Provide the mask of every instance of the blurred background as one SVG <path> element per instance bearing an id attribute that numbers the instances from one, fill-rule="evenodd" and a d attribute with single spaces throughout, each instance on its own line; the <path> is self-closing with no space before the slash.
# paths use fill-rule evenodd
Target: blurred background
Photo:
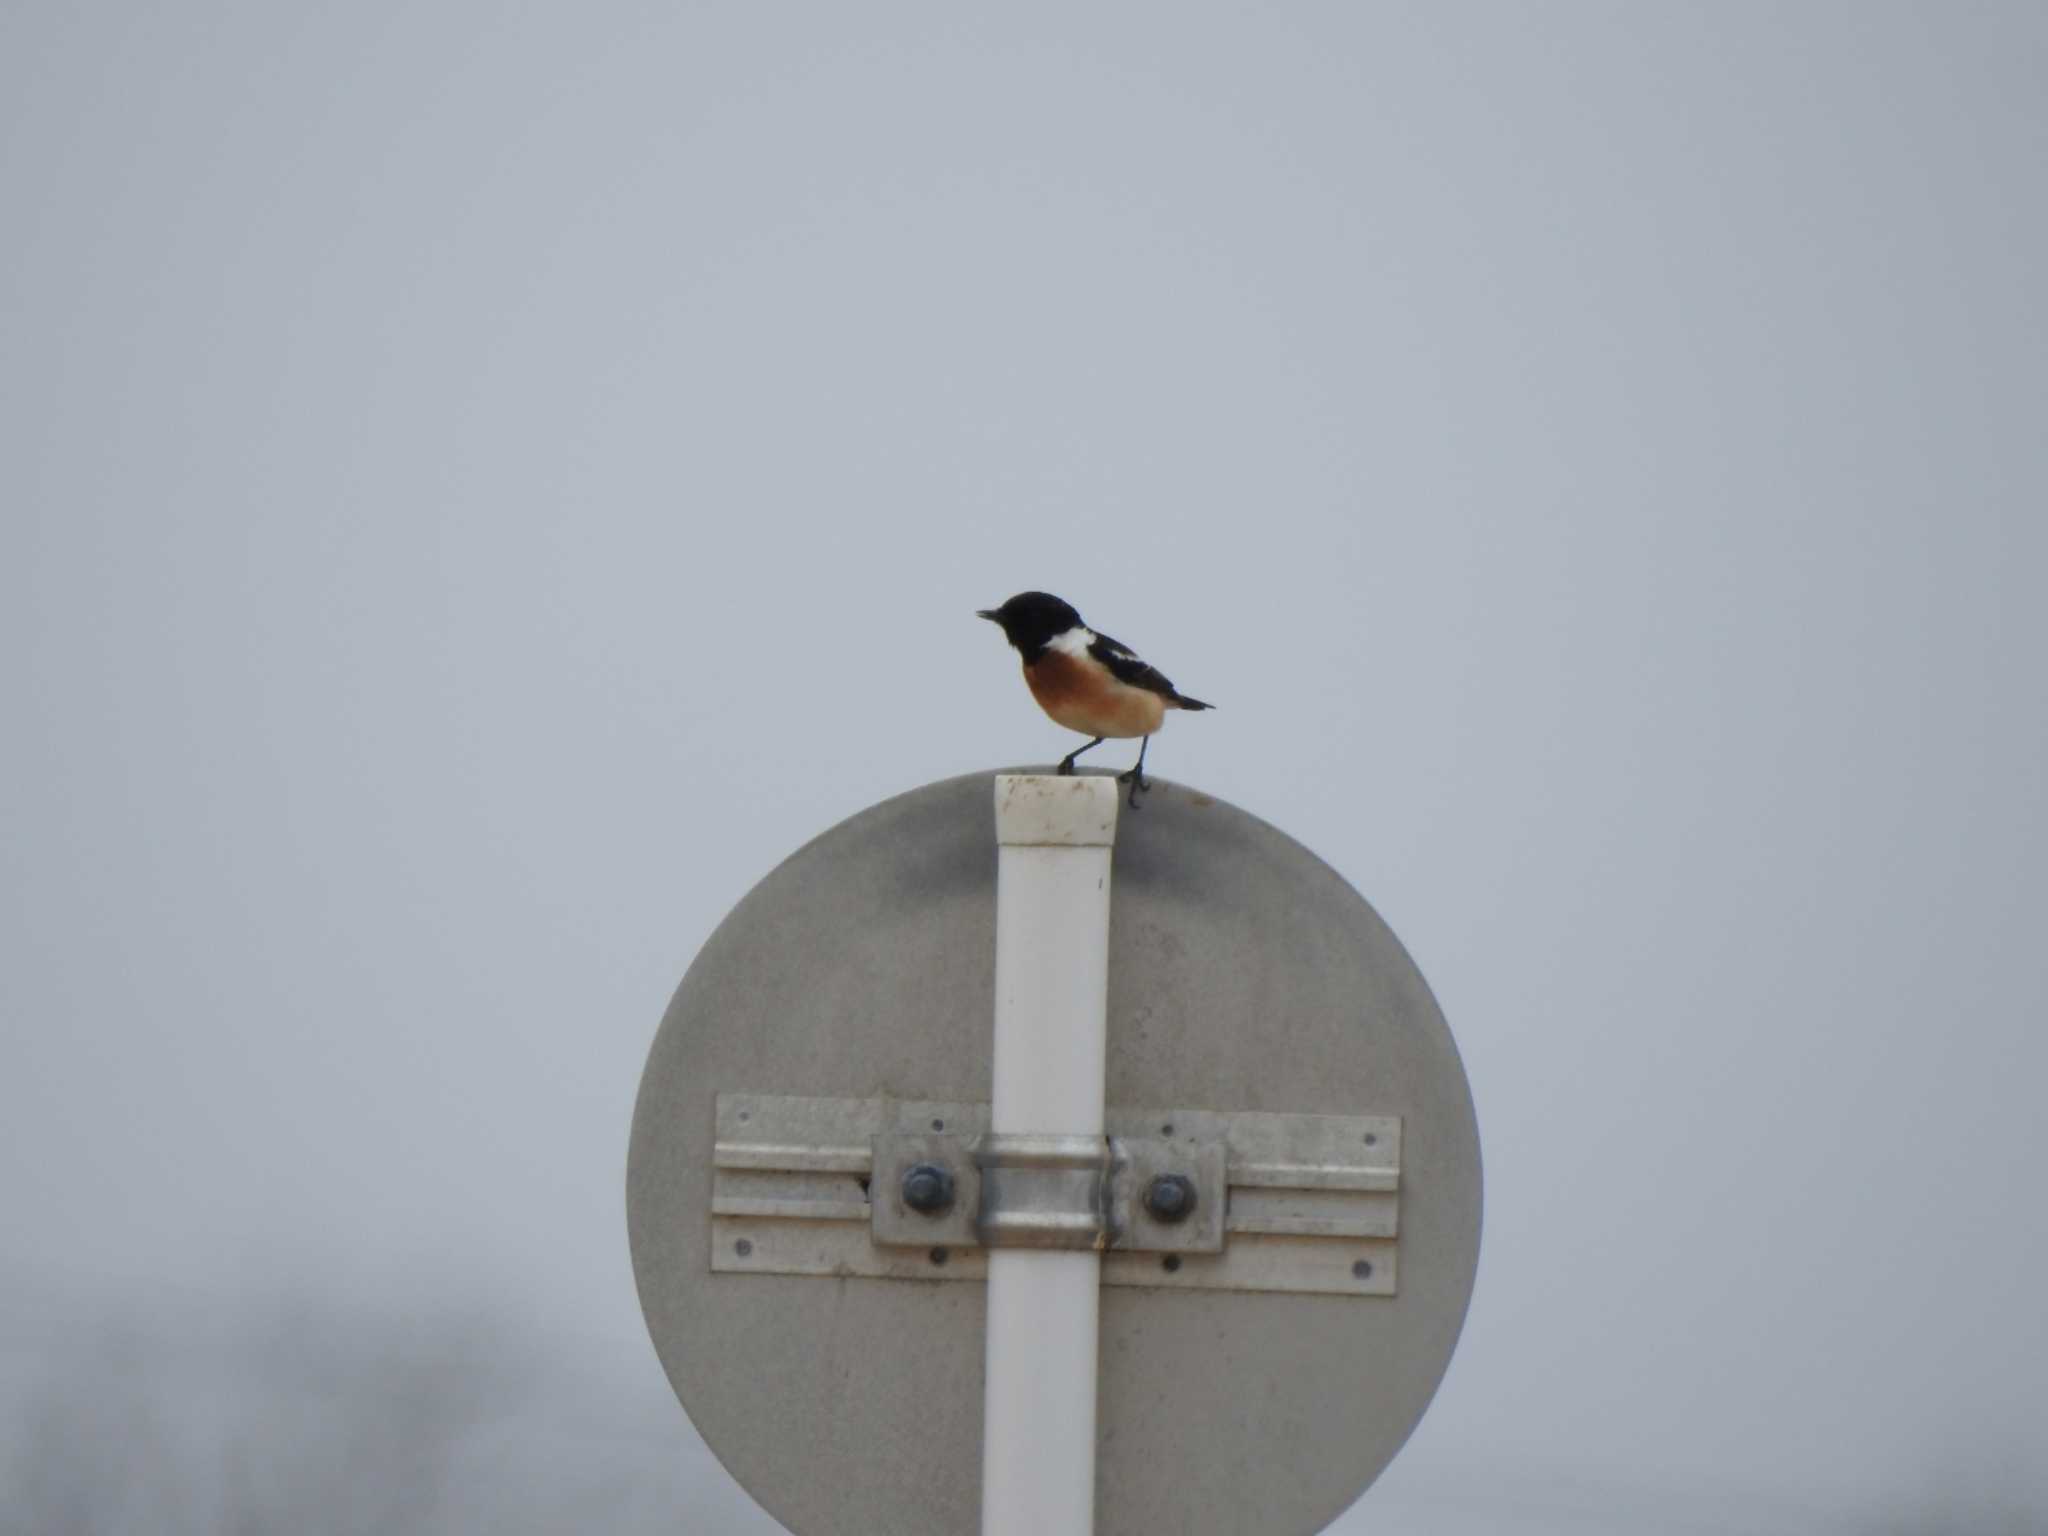
<path id="1" fill-rule="evenodd" d="M 1466 1055 L 1487 1154 L 1487 1240 L 1466 1336 L 1430 1416 L 1338 1532 L 2048 1532 L 2043 918 L 2048 358 L 2048 11 L 2037 4 L 1056 6 L 993 14 L 927 6 L 12 4 L 0 9 L 0 1212 L 0 1527 L 9 1532 L 774 1531 L 693 1435 L 646 1343 L 626 1260 L 622 1161 L 638 1071 L 670 991 L 721 915 L 787 852 L 870 802 L 942 776 L 1065 752 L 976 608 L 1049 587 L 1220 710 L 1171 722 L 1149 765 L 1259 813 L 1319 851 L 1385 914 L 1433 982 Z"/>

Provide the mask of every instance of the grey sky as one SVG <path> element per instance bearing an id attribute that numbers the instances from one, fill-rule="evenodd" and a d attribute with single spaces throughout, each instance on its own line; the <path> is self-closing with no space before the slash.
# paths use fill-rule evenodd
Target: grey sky
<path id="1" fill-rule="evenodd" d="M 1343 1528 L 1436 1531 L 1643 1529 L 1642 1501 L 1682 1496 L 1711 1529 L 1882 1529 L 1917 1510 L 2048 1525 L 2042 1025 L 2048 362 L 2048 12 L 2035 5 L 954 8 L 11 5 L 0 16 L 0 712 L 9 736 L 0 813 L 0 1302 L 19 1341 L 60 1315 L 174 1330 L 180 1307 L 271 1308 L 305 1293 L 402 1317 L 487 1306 L 613 1368 L 614 1393 L 685 1444 L 633 1304 L 619 1186 L 636 1072 L 669 991 L 718 917 L 775 861 L 839 817 L 921 781 L 1065 750 L 975 608 L 1048 586 L 1220 709 L 1172 721 L 1149 761 L 1269 818 L 1319 851 L 1381 909 L 1428 973 L 1466 1053 L 1488 1159 L 1487 1247 L 1462 1352 L 1418 1437 Z M 735 1493 L 713 1528 L 767 1530 Z"/>

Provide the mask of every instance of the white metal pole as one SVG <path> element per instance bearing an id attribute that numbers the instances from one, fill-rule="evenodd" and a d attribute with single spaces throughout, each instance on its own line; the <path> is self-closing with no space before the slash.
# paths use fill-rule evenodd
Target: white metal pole
<path id="1" fill-rule="evenodd" d="M 1110 871 L 1120 791 L 1112 777 L 1002 776 L 994 782 L 999 851 L 991 1131 L 998 1134 L 1093 1135 L 1103 1134 Z M 988 1254 L 982 1536 L 1088 1536 L 1093 1531 L 1100 1259 L 1098 1252 L 995 1247 Z"/>

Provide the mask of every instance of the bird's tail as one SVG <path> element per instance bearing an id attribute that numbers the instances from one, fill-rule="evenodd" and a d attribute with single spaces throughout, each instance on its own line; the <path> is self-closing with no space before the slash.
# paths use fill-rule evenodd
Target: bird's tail
<path id="1" fill-rule="evenodd" d="M 1215 707 L 1209 703 L 1185 696 L 1176 691 L 1171 697 L 1170 702 L 1176 707 L 1184 710 L 1195 711 L 1209 710 Z"/>

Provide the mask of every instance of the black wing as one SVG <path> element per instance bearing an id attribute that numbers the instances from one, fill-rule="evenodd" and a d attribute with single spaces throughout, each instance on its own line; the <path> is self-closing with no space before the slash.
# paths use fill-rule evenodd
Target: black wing
<path id="1" fill-rule="evenodd" d="M 1104 634 L 1094 633 L 1089 648 L 1090 654 L 1099 661 L 1120 681 L 1128 685 L 1150 691 L 1168 699 L 1180 697 L 1171 681 L 1156 668 L 1145 662 L 1127 647 Z"/>

